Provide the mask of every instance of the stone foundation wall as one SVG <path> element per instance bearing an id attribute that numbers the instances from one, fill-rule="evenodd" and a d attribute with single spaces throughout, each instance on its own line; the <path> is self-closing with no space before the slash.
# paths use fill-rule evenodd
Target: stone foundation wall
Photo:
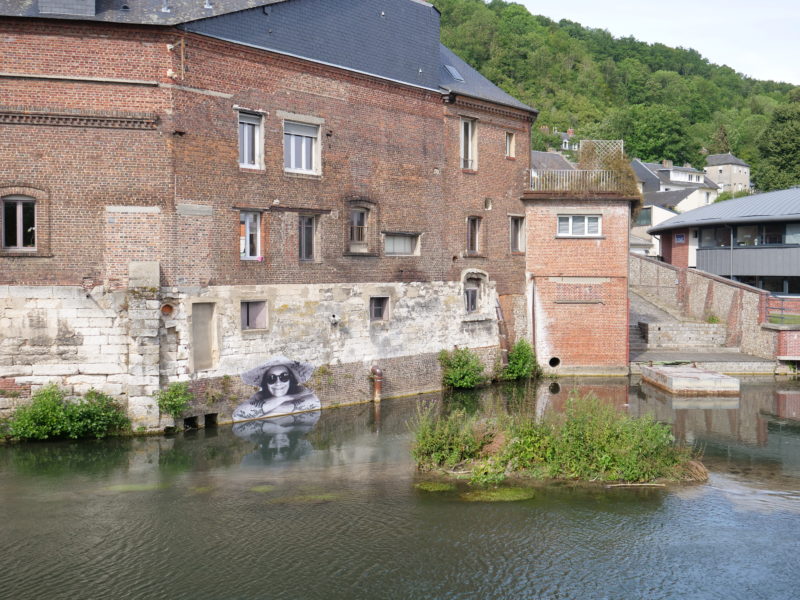
<path id="1" fill-rule="evenodd" d="M 384 372 L 383 398 L 431 391 L 441 388 L 441 372 L 437 357 L 440 350 L 456 346 L 476 349 L 490 373 L 500 357 L 494 283 L 485 281 L 480 290 L 477 311 L 466 313 L 463 287 L 460 282 L 220 286 L 201 288 L 139 288 L 106 292 L 101 286 L 88 291 L 80 287 L 58 286 L 26 287 L 0 285 L 0 411 L 8 415 L 39 388 L 52 382 L 74 396 L 94 388 L 122 400 L 135 428 L 156 429 L 174 425 L 173 419 L 159 414 L 154 395 L 172 382 L 188 381 L 195 399 L 183 417 L 216 414 L 219 423 L 229 422 L 233 408 L 257 390 L 242 383 L 238 375 L 278 354 L 312 363 L 317 370 L 309 383 L 325 406 L 363 402 L 372 400 L 371 366 L 377 366 Z M 266 318 L 261 328 L 242 328 L 241 302 L 264 302 Z M 370 319 L 370 298 L 387 298 L 388 306 L 384 319 Z M 197 305 L 212 306 L 211 310 L 199 311 Z M 198 338 L 198 330 L 209 334 Z"/>

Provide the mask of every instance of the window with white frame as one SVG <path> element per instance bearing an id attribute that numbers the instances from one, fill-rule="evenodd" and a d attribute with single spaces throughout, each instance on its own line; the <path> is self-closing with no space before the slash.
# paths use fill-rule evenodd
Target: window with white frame
<path id="1" fill-rule="evenodd" d="M 558 215 L 558 224 L 557 235 L 560 237 L 597 237 L 601 235 L 601 215 Z"/>
<path id="2" fill-rule="evenodd" d="M 418 254 L 418 248 L 419 234 L 386 233 L 384 237 L 384 253 L 388 256 L 410 256 Z"/>
<path id="3" fill-rule="evenodd" d="M 317 218 L 313 215 L 299 215 L 299 259 L 302 261 L 313 261 L 315 258 Z"/>
<path id="4" fill-rule="evenodd" d="M 476 119 L 461 118 L 461 132 L 460 136 L 461 148 L 461 165 L 462 169 L 473 170 L 477 170 L 477 147 L 476 124 Z"/>
<path id="5" fill-rule="evenodd" d="M 368 209 L 362 208 L 353 208 L 350 212 L 349 252 L 367 252 L 368 248 L 368 223 L 369 213 Z"/>
<path id="6" fill-rule="evenodd" d="M 252 211 L 240 211 L 240 258 L 243 260 L 257 260 L 261 258 L 261 249 L 260 228 L 261 216 L 260 212 Z"/>
<path id="7" fill-rule="evenodd" d="M 240 111 L 238 114 L 239 138 L 239 166 L 245 168 L 263 168 L 262 151 L 262 115 Z"/>
<path id="8" fill-rule="evenodd" d="M 9 196 L 2 199 L 2 248 L 8 250 L 36 250 L 36 204 L 33 198 L 22 196 Z"/>
<path id="9" fill-rule="evenodd" d="M 384 321 L 388 320 L 388 313 L 389 297 L 370 297 L 370 321 L 374 322 L 377 321 Z"/>
<path id="10" fill-rule="evenodd" d="M 509 221 L 510 233 L 510 249 L 512 253 L 521 253 L 525 251 L 525 229 L 524 225 L 525 221 L 524 217 L 520 216 L 511 216 Z"/>
<path id="11" fill-rule="evenodd" d="M 481 249 L 480 239 L 481 219 L 480 217 L 468 217 L 467 222 L 467 254 L 478 254 Z"/>
<path id="12" fill-rule="evenodd" d="M 319 126 L 315 125 L 290 121 L 284 121 L 284 168 L 287 172 L 319 174 L 319 150 L 318 146 Z"/>
<path id="13" fill-rule="evenodd" d="M 240 306 L 241 326 L 241 330 L 266 329 L 267 325 L 267 318 L 266 301 L 241 301 Z"/>
<path id="14" fill-rule="evenodd" d="M 511 132 L 506 132 L 505 137 L 506 140 L 505 155 L 508 158 L 515 158 L 515 134 Z"/>

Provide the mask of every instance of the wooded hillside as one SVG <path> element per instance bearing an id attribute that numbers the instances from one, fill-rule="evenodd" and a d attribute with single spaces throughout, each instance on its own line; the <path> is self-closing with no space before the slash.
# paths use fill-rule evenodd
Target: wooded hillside
<path id="1" fill-rule="evenodd" d="M 627 155 L 650 161 L 670 159 L 679 165 L 688 162 L 701 169 L 705 164 L 704 154 L 731 152 L 751 164 L 754 182 L 763 190 L 800 183 L 800 167 L 794 166 L 796 173 L 777 177 L 773 163 L 777 157 L 788 165 L 794 161 L 775 156 L 775 136 L 781 137 L 788 120 L 800 128 L 800 98 L 791 84 L 757 80 L 742 76 L 729 67 L 712 64 L 695 50 L 641 42 L 631 37 L 615 38 L 605 30 L 587 28 L 568 20 L 555 22 L 545 17 L 532 15 L 524 6 L 499 0 L 433 0 L 433 4 L 442 12 L 442 42 L 502 88 L 540 111 L 534 138 L 535 150 L 559 144 L 540 133 L 539 126 L 557 127 L 560 132 L 572 127 L 580 138 L 625 139 Z"/>

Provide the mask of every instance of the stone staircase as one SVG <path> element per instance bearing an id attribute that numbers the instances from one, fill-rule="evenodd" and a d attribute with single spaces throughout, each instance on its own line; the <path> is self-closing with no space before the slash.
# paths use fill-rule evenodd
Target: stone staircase
<path id="1" fill-rule="evenodd" d="M 631 373 L 640 373 L 640 365 L 650 363 L 691 362 L 710 370 L 726 373 L 771 374 L 776 370 L 774 361 L 741 354 L 738 348 L 726 346 L 727 330 L 726 325 L 699 322 L 683 318 L 665 307 L 657 306 L 657 301 L 630 290 L 630 306 L 629 339 Z"/>

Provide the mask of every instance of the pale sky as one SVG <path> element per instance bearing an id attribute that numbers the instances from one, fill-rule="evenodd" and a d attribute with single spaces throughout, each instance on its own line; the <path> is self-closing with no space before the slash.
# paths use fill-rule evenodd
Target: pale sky
<path id="1" fill-rule="evenodd" d="M 630 0 L 607 2 L 599 0 L 513 0 L 528 7 L 531 13 L 543 15 L 555 21 L 567 19 L 588 27 L 607 30 L 615 37 L 632 36 L 641 41 L 650 43 L 659 42 L 672 47 L 693 48 L 712 63 L 729 66 L 739 73 L 758 79 L 782 81 L 800 86 L 800 3 L 796 0 L 762 0 L 758 1 L 730 0 L 673 0 L 659 4 Z"/>

